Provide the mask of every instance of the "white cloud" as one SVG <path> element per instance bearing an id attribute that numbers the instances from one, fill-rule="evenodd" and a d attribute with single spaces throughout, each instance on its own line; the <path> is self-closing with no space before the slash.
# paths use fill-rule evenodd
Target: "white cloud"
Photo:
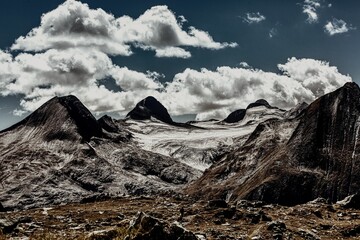
<path id="1" fill-rule="evenodd" d="M 183 59 L 189 58 L 191 57 L 191 53 L 187 51 L 182 48 L 176 47 L 166 47 L 168 48 L 158 49 L 156 51 L 155 57 L 172 57 L 185 58 Z"/>
<path id="2" fill-rule="evenodd" d="M 4 52 L 1 49 L 0 51 L 0 89 L 4 87 L 9 83 L 15 78 L 15 74 L 14 74 L 17 70 L 15 65 L 13 63 L 13 59 L 11 54 Z"/>
<path id="3" fill-rule="evenodd" d="M 203 31 L 191 26 L 187 31 L 183 29 L 183 23 L 187 21 L 183 16 L 176 17 L 174 13 L 165 6 L 155 6 L 145 12 L 136 19 L 126 16 L 117 18 L 113 15 L 106 12 L 101 9 L 90 9 L 88 5 L 75 0 L 67 0 L 55 9 L 47 13 L 42 16 L 40 26 L 31 30 L 25 37 L 19 37 L 11 48 L 14 50 L 37 51 L 42 51 L 50 49 L 65 49 L 77 47 L 89 47 L 111 55 L 119 55 L 128 56 L 132 54 L 131 45 L 143 48 L 145 50 L 152 50 L 156 51 L 156 56 L 161 57 L 190 57 L 190 53 L 179 47 L 184 46 L 198 47 L 216 50 L 228 47 L 236 47 L 237 43 L 222 43 L 214 41 L 208 32 Z"/>
<path id="4" fill-rule="evenodd" d="M 303 14 L 304 12 L 307 16 L 307 20 L 305 20 L 309 23 L 314 23 L 318 22 L 319 17 L 318 16 L 317 9 L 321 7 L 320 1 L 318 0 L 305 0 L 303 4 Z"/>
<path id="5" fill-rule="evenodd" d="M 22 53 L 13 59 L 7 56 L 7 65 L 10 70 L 7 74 L 12 81 L 8 81 L 7 84 L 0 85 L 0 95 L 15 95 L 20 94 L 25 95 L 20 104 L 23 109 L 18 109 L 13 113 L 19 115 L 24 110 L 29 111 L 33 111 L 50 98 L 54 96 L 61 96 L 72 94 L 78 96 L 93 112 L 119 111 L 123 111 L 142 98 L 134 94 L 145 94 L 149 91 L 155 91 L 160 90 L 164 87 L 156 80 L 163 76 L 155 72 L 140 73 L 124 67 L 115 66 L 106 54 L 96 50 L 92 50 L 75 48 L 74 49 L 60 50 L 51 49 L 43 53 L 34 54 Z M 121 92 L 115 92 L 104 87 L 100 82 L 100 80 L 113 78 L 115 82 L 122 90 Z M 0 64 L 0 68 L 4 64 Z"/>
<path id="6" fill-rule="evenodd" d="M 328 21 L 326 25 L 324 26 L 325 32 L 329 34 L 331 36 L 338 34 L 346 33 L 347 32 L 354 29 L 355 28 L 350 25 L 349 27 L 347 24 L 344 20 L 334 18 L 332 21 Z"/>
<path id="7" fill-rule="evenodd" d="M 266 18 L 264 15 L 260 14 L 260 12 L 255 12 L 253 13 L 246 13 L 246 16 L 242 19 L 244 19 L 244 22 L 246 22 L 250 24 L 254 23 L 258 23 L 267 19 Z"/>

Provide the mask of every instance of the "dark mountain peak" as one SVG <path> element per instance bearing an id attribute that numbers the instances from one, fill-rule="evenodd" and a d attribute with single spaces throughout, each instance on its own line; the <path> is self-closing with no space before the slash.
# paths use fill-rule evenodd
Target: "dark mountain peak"
<path id="1" fill-rule="evenodd" d="M 229 123 L 233 123 L 241 121 L 245 116 L 246 112 L 246 109 L 239 109 L 229 114 L 228 117 L 223 120 L 224 122 Z"/>
<path id="2" fill-rule="evenodd" d="M 247 108 L 245 109 L 240 109 L 236 110 L 228 115 L 228 117 L 223 120 L 224 122 L 229 123 L 234 123 L 243 120 L 246 114 L 246 110 L 249 109 L 260 106 L 264 106 L 270 109 L 274 109 L 276 107 L 272 107 L 267 101 L 263 99 L 260 99 L 255 102 L 250 104 L 249 104 Z"/>
<path id="3" fill-rule="evenodd" d="M 348 89 L 352 89 L 358 91 L 360 91 L 360 87 L 354 82 L 348 82 L 344 84 L 343 88 Z"/>
<path id="4" fill-rule="evenodd" d="M 37 132 L 44 136 L 47 140 L 70 137 L 69 135 L 74 135 L 69 130 L 73 124 L 77 132 L 84 140 L 88 140 L 93 136 L 101 136 L 102 130 L 96 119 L 91 113 L 81 102 L 78 98 L 72 95 L 61 97 L 55 97 L 49 100 L 23 120 L 7 129 L 3 132 L 16 129 L 16 128 L 25 126 L 29 127 L 42 128 Z"/>
<path id="5" fill-rule="evenodd" d="M 172 124 L 174 123 L 169 114 L 166 108 L 155 98 L 151 96 L 148 96 L 137 104 L 134 109 L 127 114 L 127 118 L 128 117 L 135 120 L 145 120 L 149 119 L 153 117 L 161 121 L 167 123 Z"/>
<path id="6" fill-rule="evenodd" d="M 264 106 L 268 108 L 272 108 L 272 107 L 267 101 L 263 99 L 260 99 L 256 101 L 255 102 L 248 105 L 247 109 L 248 109 L 260 106 Z"/>

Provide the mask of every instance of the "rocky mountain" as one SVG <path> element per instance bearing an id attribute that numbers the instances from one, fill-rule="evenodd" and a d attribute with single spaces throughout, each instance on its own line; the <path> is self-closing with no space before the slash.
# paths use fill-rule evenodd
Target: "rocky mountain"
<path id="1" fill-rule="evenodd" d="M 0 147 L 1 151 L 0 162 L 0 202 L 7 208 L 24 208 L 71 202 L 77 202 L 84 198 L 100 194 L 106 194 L 115 196 L 133 194 L 167 194 L 176 192 L 179 187 L 199 176 L 200 172 L 171 158 L 141 149 L 131 141 L 131 134 L 127 131 L 116 121 L 106 116 L 97 121 L 83 104 L 74 95 L 64 97 L 55 97 L 46 103 L 24 120 L 0 133 Z"/>
<path id="2" fill-rule="evenodd" d="M 259 124 L 243 145 L 239 145 L 236 149 L 227 154 L 204 173 L 202 177 L 187 187 L 186 192 L 194 196 L 203 196 L 209 198 L 221 198 L 229 200 L 249 199 L 289 205 L 303 203 L 321 196 L 329 201 L 334 202 L 359 191 L 360 178 L 358 133 L 360 125 L 360 88 L 354 83 L 347 83 L 345 86 L 316 100 L 302 111 L 298 118 L 271 119 Z"/>
<path id="3" fill-rule="evenodd" d="M 152 118 L 152 117 L 157 119 L 165 123 L 172 124 L 173 122 L 167 110 L 158 100 L 151 96 L 148 97 L 142 100 L 137 104 L 136 105 L 134 109 L 130 111 L 127 115 L 128 118 L 136 120 L 148 120 Z"/>

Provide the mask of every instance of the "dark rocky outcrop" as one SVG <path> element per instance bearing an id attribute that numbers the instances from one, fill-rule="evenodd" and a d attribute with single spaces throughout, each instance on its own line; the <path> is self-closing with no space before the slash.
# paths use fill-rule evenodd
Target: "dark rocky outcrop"
<path id="1" fill-rule="evenodd" d="M 128 237 L 129 240 L 161 240 L 159 239 L 176 240 L 180 239 L 185 240 L 197 240 L 197 237 L 191 232 L 180 226 L 176 224 L 171 224 L 148 215 L 140 211 L 136 217 L 136 218 L 130 226 L 129 230 L 130 234 Z"/>
<path id="2" fill-rule="evenodd" d="M 245 116 L 246 112 L 246 109 L 241 109 L 237 110 L 229 114 L 228 117 L 223 120 L 224 122 L 229 123 L 233 123 L 241 121 Z"/>
<path id="3" fill-rule="evenodd" d="M 59 97 L 55 97 L 44 104 L 34 112 L 23 120 L 7 129 L 1 131 L 1 133 L 23 128 L 35 128 L 33 135 L 44 138 L 44 140 L 50 141 L 55 139 L 64 140 L 66 139 L 71 140 L 78 138 L 78 134 L 83 140 L 87 141 L 94 136 L 98 137 L 102 135 L 102 130 L 96 119 L 86 107 L 75 96 L 69 95 L 70 96 Z"/>
<path id="4" fill-rule="evenodd" d="M 150 117 L 153 117 L 165 123 L 172 124 L 174 123 L 169 114 L 167 110 L 158 100 L 151 96 L 148 97 L 140 101 L 135 107 L 135 108 L 128 113 L 127 116 L 128 117 L 135 120 L 147 120 L 152 118 Z"/>
<path id="5" fill-rule="evenodd" d="M 255 102 L 248 105 L 247 109 L 253 108 L 255 107 L 264 106 L 268 108 L 275 108 L 271 106 L 267 101 L 263 99 L 260 99 L 256 101 Z"/>

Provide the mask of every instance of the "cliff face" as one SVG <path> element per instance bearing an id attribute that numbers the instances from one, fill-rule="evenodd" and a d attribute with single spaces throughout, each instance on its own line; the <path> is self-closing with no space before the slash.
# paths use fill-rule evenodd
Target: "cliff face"
<path id="1" fill-rule="evenodd" d="M 218 163 L 214 165 L 198 180 L 187 188 L 186 193 L 195 194 L 196 189 L 201 189 L 199 195 L 203 195 L 209 198 L 218 197 L 232 199 L 239 199 L 243 198 L 261 200 L 288 205 L 292 205 L 305 202 L 319 197 L 323 197 L 333 202 L 351 194 L 358 192 L 360 184 L 360 165 L 358 133 L 360 125 L 360 88 L 354 83 L 347 83 L 344 87 L 322 97 L 310 104 L 297 119 L 269 120 L 259 125 L 248 139 L 246 143 L 227 155 Z"/>

